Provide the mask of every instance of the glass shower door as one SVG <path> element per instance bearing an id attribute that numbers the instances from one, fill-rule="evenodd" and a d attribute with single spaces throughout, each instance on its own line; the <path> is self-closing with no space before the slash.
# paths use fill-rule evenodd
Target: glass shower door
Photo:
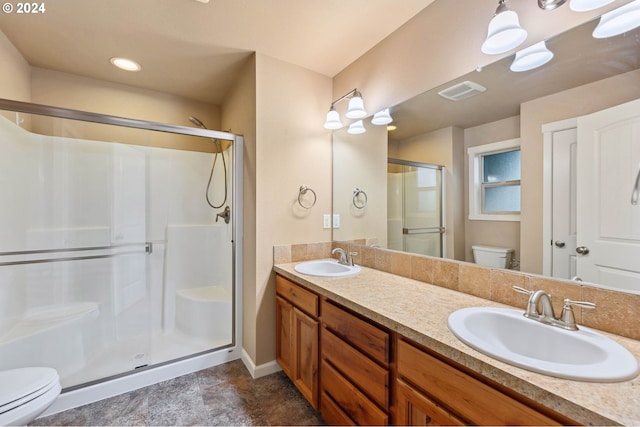
<path id="1" fill-rule="evenodd" d="M 394 247 L 390 244 L 390 248 L 412 253 L 438 257 L 442 257 L 444 231 L 442 209 L 442 167 L 434 165 L 389 160 L 393 167 L 388 170 L 394 170 L 395 174 L 390 173 L 389 182 L 389 212 L 398 211 L 399 204 L 402 208 L 401 215 L 401 239 L 399 239 L 398 231 L 390 228 L 389 232 L 390 242 L 394 240 Z"/>

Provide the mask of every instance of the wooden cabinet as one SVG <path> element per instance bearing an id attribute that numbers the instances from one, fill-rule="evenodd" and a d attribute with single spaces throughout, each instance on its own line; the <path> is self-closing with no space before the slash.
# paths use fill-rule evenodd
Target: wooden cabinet
<path id="1" fill-rule="evenodd" d="M 321 403 L 321 412 L 325 420 L 331 424 L 384 425 L 389 425 L 390 395 L 390 336 L 388 332 L 355 315 L 327 300 L 321 300 L 321 367 L 320 371 Z"/>
<path id="2" fill-rule="evenodd" d="M 283 370 L 314 408 L 318 410 L 318 368 L 319 358 L 318 354 L 319 336 L 318 305 L 318 296 L 313 293 L 279 275 L 276 278 L 276 325 L 277 329 L 276 340 L 276 355 L 277 361 Z"/>
<path id="3" fill-rule="evenodd" d="M 462 424 L 485 425 L 552 425 L 574 424 L 576 423 L 535 403 L 505 390 L 500 390 L 490 384 L 489 380 L 466 373 L 441 358 L 402 339 L 398 339 L 397 348 L 397 422 L 406 425 Z"/>

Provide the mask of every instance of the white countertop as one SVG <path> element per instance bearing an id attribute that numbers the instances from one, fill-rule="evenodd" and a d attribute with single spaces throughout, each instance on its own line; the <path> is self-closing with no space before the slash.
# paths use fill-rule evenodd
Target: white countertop
<path id="1" fill-rule="evenodd" d="M 446 326 L 449 314 L 461 308 L 478 306 L 509 307 L 501 304 L 445 288 L 364 267 L 360 273 L 354 276 L 339 278 L 328 278 L 303 275 L 294 270 L 295 263 L 274 265 L 276 272 L 373 320 L 421 344 L 462 365 L 578 422 L 588 425 L 640 425 L 640 376 L 630 381 L 611 383 L 593 383 L 560 379 L 532 372 L 498 361 L 475 350 L 458 340 Z M 625 347 L 640 360 L 640 341 L 601 332 Z"/>

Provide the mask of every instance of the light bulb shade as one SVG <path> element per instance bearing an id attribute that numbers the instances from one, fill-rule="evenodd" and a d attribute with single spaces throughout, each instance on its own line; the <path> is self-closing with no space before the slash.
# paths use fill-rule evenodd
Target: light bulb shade
<path id="1" fill-rule="evenodd" d="M 516 12 L 507 9 L 496 14 L 489 23 L 487 38 L 482 45 L 481 49 L 484 54 L 498 54 L 506 52 L 515 48 L 524 42 L 527 36 L 527 31 L 522 28 L 519 24 L 519 20 Z"/>
<path id="2" fill-rule="evenodd" d="M 603 38 L 615 36 L 631 30 L 639 26 L 640 26 L 640 0 L 635 0 L 601 16 L 599 23 L 593 33 L 593 38 Z"/>
<path id="3" fill-rule="evenodd" d="M 542 41 L 529 47 L 517 52 L 514 60 L 510 67 L 511 71 L 520 72 L 531 70 L 544 65 L 552 59 L 554 55 L 546 46 L 545 41 Z"/>
<path id="4" fill-rule="evenodd" d="M 367 113 L 364 108 L 364 104 L 361 95 L 357 91 L 349 101 L 347 112 L 345 114 L 346 118 L 355 119 L 366 117 Z"/>
<path id="5" fill-rule="evenodd" d="M 324 124 L 324 128 L 334 130 L 339 129 L 343 127 L 343 125 L 340 119 L 339 113 L 332 106 L 328 113 L 327 114 L 326 120 Z"/>
<path id="6" fill-rule="evenodd" d="M 375 125 L 386 125 L 392 122 L 393 120 L 391 116 L 388 108 L 385 109 L 374 114 L 373 119 L 372 117 L 371 123 Z"/>
<path id="7" fill-rule="evenodd" d="M 361 134 L 366 132 L 364 125 L 362 120 L 358 120 L 350 125 L 347 131 L 350 134 Z"/>
<path id="8" fill-rule="evenodd" d="M 609 4 L 615 0 L 570 0 L 570 9 L 574 11 L 580 12 L 587 11 L 591 11 Z"/>

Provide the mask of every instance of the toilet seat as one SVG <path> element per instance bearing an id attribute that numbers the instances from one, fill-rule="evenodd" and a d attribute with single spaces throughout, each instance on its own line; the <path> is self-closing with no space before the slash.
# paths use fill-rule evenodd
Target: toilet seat
<path id="1" fill-rule="evenodd" d="M 0 425 L 15 424 L 20 424 L 34 415 L 38 415 L 48 407 L 59 395 L 61 388 L 57 371 L 51 368 L 38 367 L 34 368 L 21 368 L 4 371 L 0 371 Z"/>

